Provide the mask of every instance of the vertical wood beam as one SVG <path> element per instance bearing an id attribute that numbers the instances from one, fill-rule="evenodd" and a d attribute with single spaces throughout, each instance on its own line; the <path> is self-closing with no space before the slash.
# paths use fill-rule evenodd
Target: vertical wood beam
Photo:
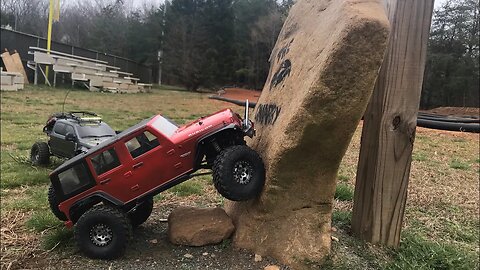
<path id="1" fill-rule="evenodd" d="M 388 48 L 375 87 L 373 94 L 364 116 L 364 124 L 361 141 L 361 147 L 357 173 L 352 223 L 352 230 L 358 237 L 372 243 L 395 247 L 399 245 L 406 200 L 416 123 L 425 66 L 427 45 L 433 9 L 434 0 L 384 0 L 385 8 L 391 24 L 391 31 Z"/>

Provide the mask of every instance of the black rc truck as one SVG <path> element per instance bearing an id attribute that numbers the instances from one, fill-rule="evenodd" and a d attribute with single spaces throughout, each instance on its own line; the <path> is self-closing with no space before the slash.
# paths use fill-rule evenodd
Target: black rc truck
<path id="1" fill-rule="evenodd" d="M 85 153 L 89 149 L 116 135 L 116 132 L 95 113 L 83 111 L 74 111 L 65 113 L 56 113 L 50 116 L 45 125 L 43 131 L 49 138 L 48 142 L 38 142 L 34 143 L 31 149 L 30 158 L 33 165 L 48 165 L 50 161 L 50 156 L 54 155 L 60 158 L 71 158 L 81 153 Z"/>

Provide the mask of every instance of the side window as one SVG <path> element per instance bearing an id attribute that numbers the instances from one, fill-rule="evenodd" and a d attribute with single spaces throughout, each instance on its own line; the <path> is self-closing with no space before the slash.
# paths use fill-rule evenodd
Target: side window
<path id="1" fill-rule="evenodd" d="M 66 125 L 65 134 L 65 135 L 69 133 L 75 134 L 75 132 L 73 126 L 69 125 Z"/>
<path id="2" fill-rule="evenodd" d="M 66 135 L 66 125 L 62 123 L 56 123 L 54 127 L 54 132 L 61 135 Z"/>
<path id="3" fill-rule="evenodd" d="M 135 158 L 151 150 L 160 144 L 156 136 L 147 131 L 146 131 L 141 134 L 133 138 L 125 143 L 126 146 L 130 153 L 133 158 Z"/>
<path id="4" fill-rule="evenodd" d="M 93 166 L 95 170 L 97 175 L 100 175 L 119 166 L 120 162 L 114 148 L 112 148 L 92 157 L 91 160 Z"/>

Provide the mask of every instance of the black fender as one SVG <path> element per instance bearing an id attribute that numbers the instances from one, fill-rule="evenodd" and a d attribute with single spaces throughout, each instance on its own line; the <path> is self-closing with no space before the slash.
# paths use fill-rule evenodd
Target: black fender
<path id="1" fill-rule="evenodd" d="M 237 132 L 243 136 L 244 136 L 244 132 L 242 130 L 239 126 L 232 123 L 226 126 L 221 129 L 215 131 L 204 136 L 199 138 L 196 144 L 196 149 L 194 162 L 195 166 L 195 169 L 198 169 L 201 163 L 206 150 L 208 140 L 218 135 L 227 131 L 230 131 Z"/>
<path id="2" fill-rule="evenodd" d="M 95 205 L 102 202 L 108 204 L 112 205 L 119 208 L 123 208 L 125 205 L 123 202 L 117 199 L 102 191 L 97 191 L 79 201 L 76 202 L 70 207 L 69 212 L 70 220 L 74 223 L 89 209 Z"/>

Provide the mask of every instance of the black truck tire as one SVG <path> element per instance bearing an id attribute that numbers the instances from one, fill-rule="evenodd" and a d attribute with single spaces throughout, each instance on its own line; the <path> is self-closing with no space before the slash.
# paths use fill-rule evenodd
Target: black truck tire
<path id="1" fill-rule="evenodd" d="M 37 142 L 32 145 L 30 155 L 30 159 L 32 164 L 36 166 L 41 166 L 48 165 L 50 162 L 50 153 L 48 144 L 44 142 Z"/>
<path id="2" fill-rule="evenodd" d="M 148 219 L 152 212 L 154 203 L 153 198 L 154 197 L 150 197 L 141 204 L 137 206 L 137 208 L 133 211 L 127 214 L 130 220 L 133 228 L 140 226 Z"/>
<path id="3" fill-rule="evenodd" d="M 130 221 L 124 212 L 114 207 L 105 205 L 98 205 L 93 207 L 81 216 L 75 226 L 74 233 L 75 239 L 80 250 L 86 255 L 91 258 L 102 259 L 114 259 L 119 257 L 123 254 L 128 243 L 132 236 L 132 227 Z"/>
<path id="4" fill-rule="evenodd" d="M 230 200 L 237 201 L 243 201 L 255 198 L 261 193 L 265 182 L 265 171 L 264 164 L 260 156 L 256 152 L 246 145 L 238 145 L 224 149 L 217 157 L 213 166 L 213 179 L 214 185 L 219 193 L 224 197 Z"/>
<path id="5" fill-rule="evenodd" d="M 59 220 L 66 221 L 67 219 L 65 214 L 59 210 L 58 205 L 59 203 L 56 197 L 56 195 L 54 187 L 51 185 L 50 184 L 48 191 L 48 200 L 50 208 L 52 212 Z"/>

